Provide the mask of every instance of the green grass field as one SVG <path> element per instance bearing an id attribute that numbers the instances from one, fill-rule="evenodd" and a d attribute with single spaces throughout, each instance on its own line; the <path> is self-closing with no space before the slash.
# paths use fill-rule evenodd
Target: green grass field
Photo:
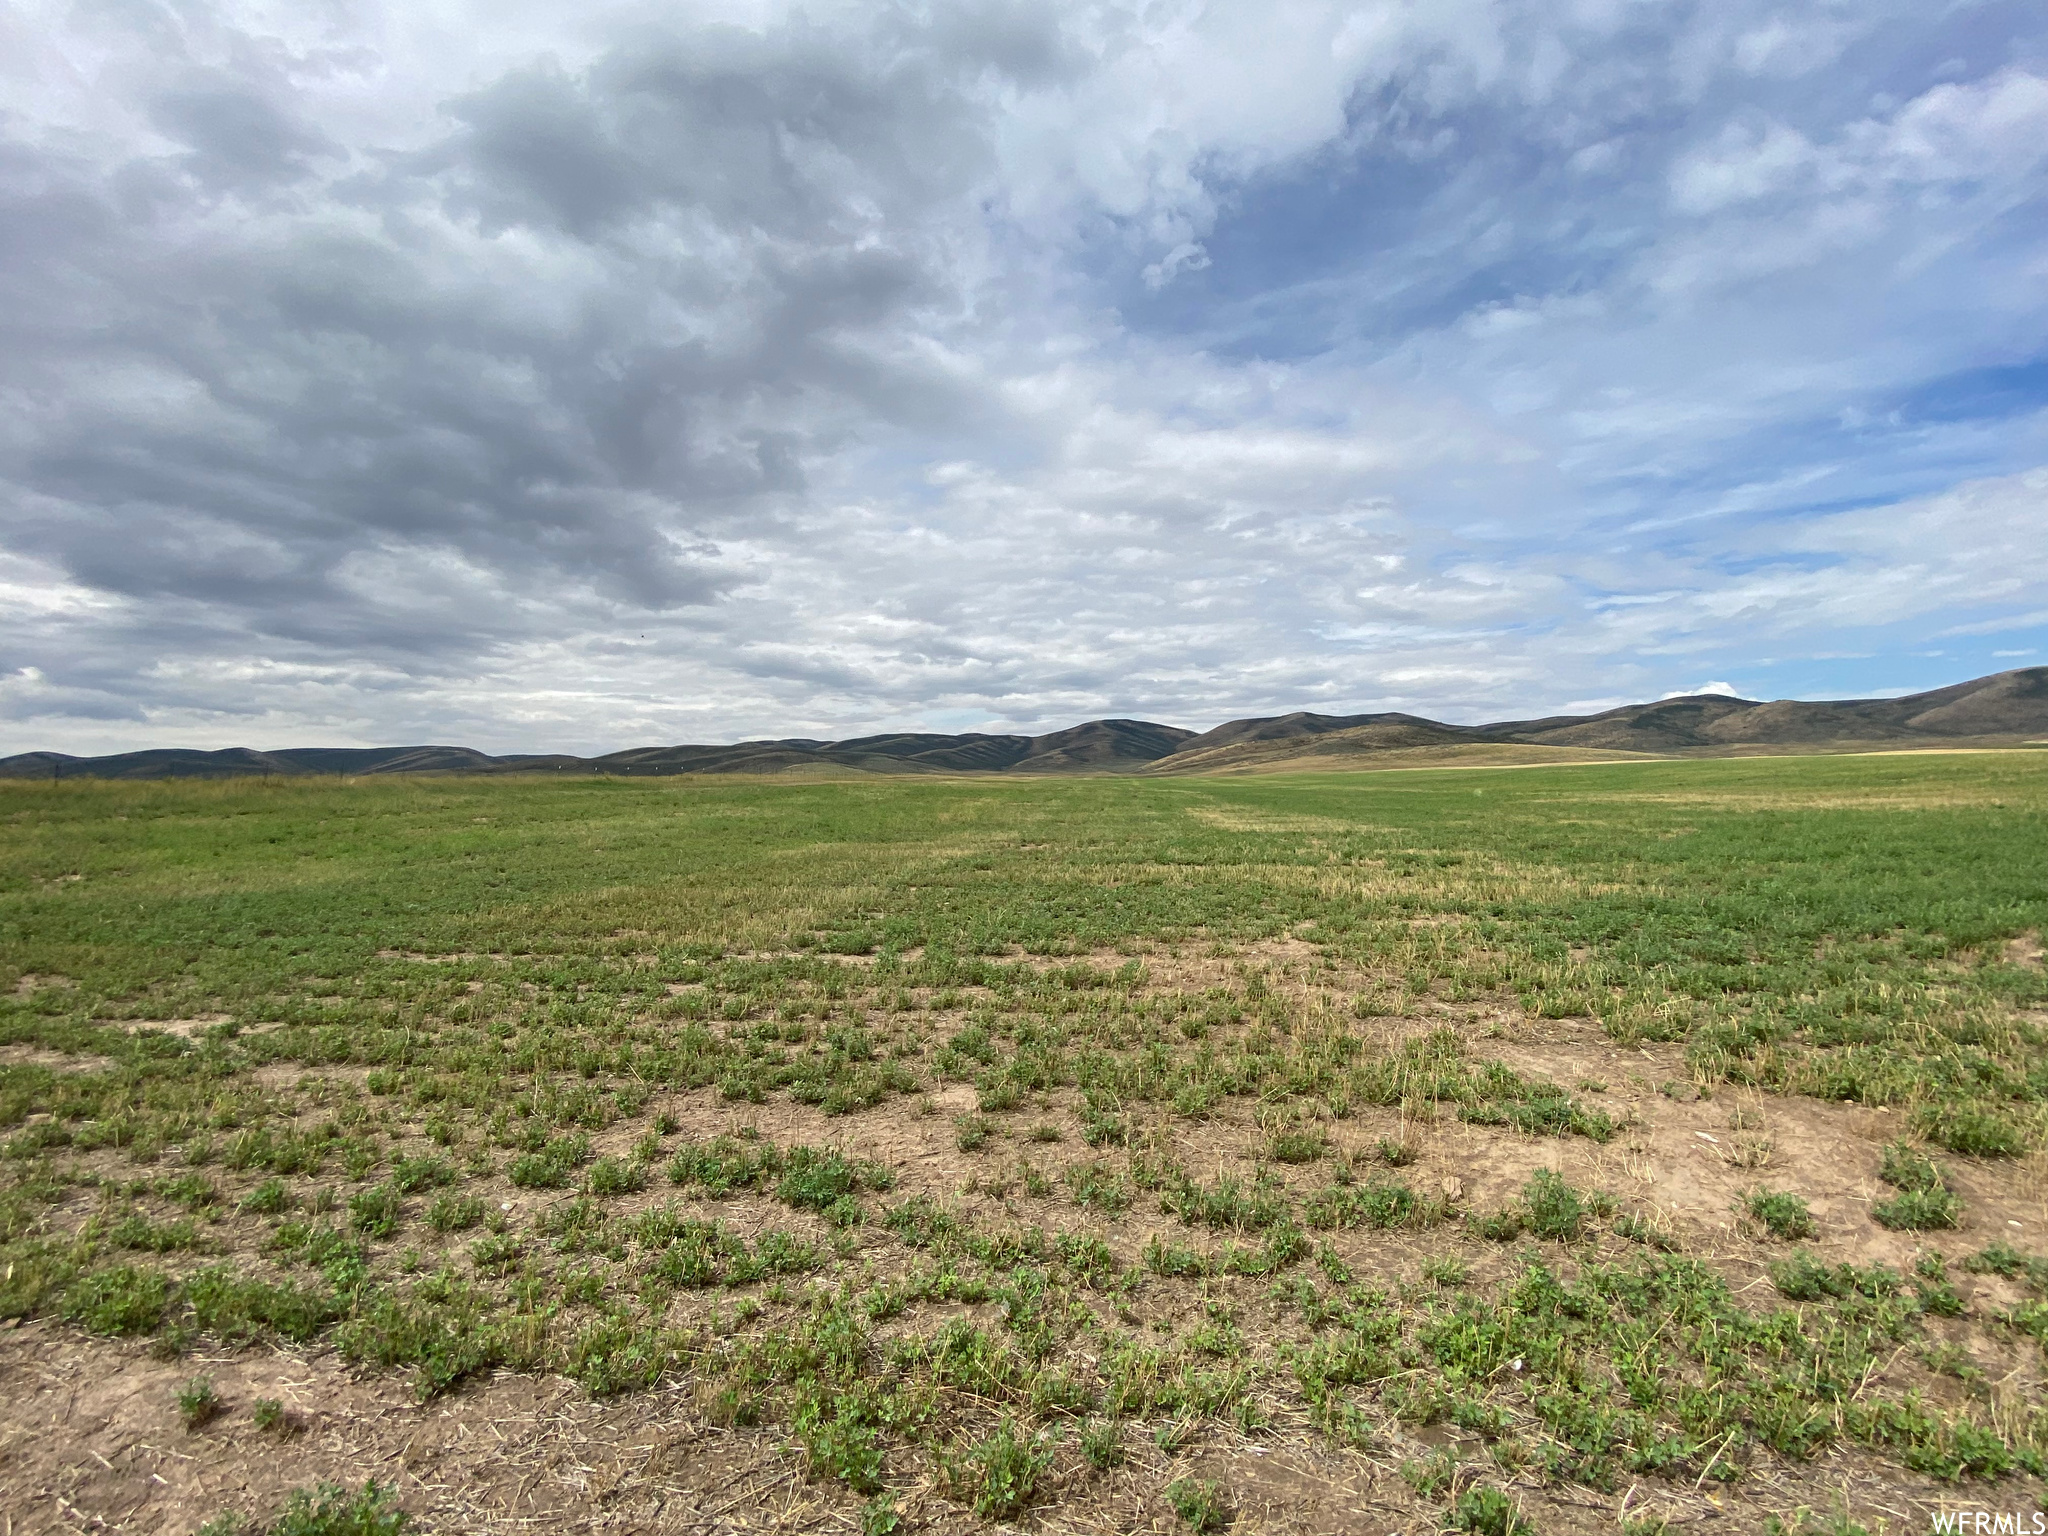
<path id="1" fill-rule="evenodd" d="M 985 1520 L 1087 1503 L 1129 1457 L 1295 1439 L 1390 1466 L 1452 1529 L 1509 1530 L 1528 1489 L 1730 1489 L 1833 1454 L 1926 1482 L 2042 1476 L 2048 1277 L 2038 1225 L 1993 1240 L 1983 1191 L 2037 1184 L 2047 1126 L 2048 755 L 2013 752 L 1181 780 L 386 780 L 0 786 L 0 1314 L 149 1340 L 164 1355 L 234 1342 L 326 1343 L 434 1398 L 496 1368 L 561 1372 L 603 1395 L 687 1376 L 715 1421 L 776 1426 L 883 1531 L 912 1483 Z M 1651 1146 L 1651 1107 L 1807 1102 L 1886 1115 L 1882 1198 L 1813 1242 L 1801 1169 L 1756 1153 L 1726 1239 L 1673 1218 L 1649 1189 L 1549 1168 Z M 1157 1490 L 1184 1528 L 1219 1528 L 1235 1506 L 1230 1479 L 1184 1475 Z M 1632 1097 L 1613 1076 L 1661 1062 Z"/>

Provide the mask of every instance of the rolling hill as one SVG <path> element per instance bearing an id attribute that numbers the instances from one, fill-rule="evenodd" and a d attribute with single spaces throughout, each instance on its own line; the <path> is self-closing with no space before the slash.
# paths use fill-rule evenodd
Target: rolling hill
<path id="1" fill-rule="evenodd" d="M 1715 695 L 1684 696 L 1581 716 L 1551 716 L 1466 727 L 1399 713 L 1328 715 L 1301 712 L 1231 721 L 1200 734 L 1177 727 L 1128 719 L 1097 720 L 1042 735 L 891 733 L 834 742 L 798 738 L 631 749 L 590 759 L 554 754 L 489 755 L 462 747 L 154 749 L 93 758 L 35 751 L 0 759 L 0 777 L 43 779 L 73 777 L 132 779 L 416 773 L 588 773 L 640 776 L 827 770 L 898 774 L 1213 773 L 1470 761 L 1504 762 L 1954 746 L 2015 746 L 2048 738 L 2048 668 L 2034 666 L 1895 699 L 1760 702 Z"/>

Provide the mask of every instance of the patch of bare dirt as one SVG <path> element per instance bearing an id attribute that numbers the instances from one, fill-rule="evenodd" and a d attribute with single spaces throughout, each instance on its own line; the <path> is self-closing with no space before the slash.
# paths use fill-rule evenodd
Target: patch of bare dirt
<path id="1" fill-rule="evenodd" d="M 82 1073 L 102 1070 L 113 1064 L 110 1059 L 99 1055 L 73 1054 L 23 1043 L 0 1046 L 0 1065 L 29 1065 L 45 1067 L 57 1071 Z"/>
<path id="2" fill-rule="evenodd" d="M 12 996 L 18 1000 L 26 1000 L 34 996 L 38 991 L 48 989 L 74 989 L 77 983 L 71 978 L 60 975 L 45 975 L 26 971 L 18 977 L 12 989 Z"/>
<path id="3" fill-rule="evenodd" d="M 613 1402 L 595 1402 L 561 1379 L 500 1375 L 452 1399 L 418 1407 L 397 1379 L 357 1377 L 332 1353 L 253 1352 L 163 1364 L 138 1348 L 68 1337 L 54 1328 L 34 1325 L 0 1335 L 0 1501 L 15 1532 L 189 1532 L 226 1510 L 268 1518 L 294 1488 L 327 1479 L 356 1484 L 369 1475 L 388 1485 L 428 1532 L 826 1531 L 854 1529 L 858 1501 L 835 1487 L 808 1482 L 802 1464 L 768 1431 L 718 1430 L 701 1419 L 687 1382 Z M 176 1389 L 196 1373 L 212 1376 L 226 1409 L 217 1421 L 196 1431 L 185 1430 L 173 1405 Z M 300 1431 L 284 1438 L 256 1429 L 250 1413 L 258 1397 L 283 1402 Z M 941 1505 L 931 1529 L 959 1528 Z"/>
<path id="4" fill-rule="evenodd" d="M 1310 982 L 1327 989 L 1355 989 L 1370 982 L 1370 975 L 1358 967 L 1328 958 L 1320 945 L 1302 938 L 1287 936 L 1201 947 L 1186 945 L 1169 948 L 1140 948 L 1131 953 L 1100 950 L 1082 958 L 1104 968 L 1119 968 L 1136 958 L 1143 966 L 1144 975 L 1140 990 L 1145 993 L 1190 992 L 1237 985 L 1256 973 L 1271 987 L 1281 983 L 1283 990 L 1303 990 Z"/>
<path id="5" fill-rule="evenodd" d="M 130 1020 L 94 1020 L 98 1025 L 120 1029 L 130 1034 L 155 1031 L 187 1039 L 193 1038 L 202 1031 L 216 1025 L 231 1022 L 231 1016 L 224 1014 L 209 1014 L 186 1018 L 155 1020 L 150 1019 Z"/>
<path id="6" fill-rule="evenodd" d="M 1638 1194 L 1700 1237 L 1729 1240 L 1742 1228 L 1735 1209 L 1752 1189 L 1789 1190 L 1809 1202 L 1825 1246 L 1840 1245 L 1845 1260 L 1907 1267 L 1914 1252 L 1931 1245 L 1969 1252 L 2001 1237 L 2038 1244 L 2048 1232 L 2048 1159 L 1982 1160 L 1942 1155 L 1951 1183 L 1967 1203 L 1959 1230 L 1935 1235 L 1888 1231 L 1869 1219 L 1871 1205 L 1896 1193 L 1878 1178 L 1884 1144 L 1910 1134 L 1904 1112 L 1723 1087 L 1706 1099 L 1693 1090 L 1677 1046 L 1621 1047 L 1590 1022 L 1549 1021 L 1565 1038 L 1536 1043 L 1475 1041 L 1474 1055 L 1499 1057 L 1524 1075 L 1551 1080 L 1623 1122 L 1624 1129 L 1605 1147 L 1581 1138 L 1543 1139 L 1544 1163 L 1577 1182 Z M 1498 1134 L 1466 1126 L 1467 1160 L 1497 1169 L 1503 1157 Z M 1498 1180 L 1478 1172 L 1471 1186 L 1477 1199 Z"/>
<path id="7" fill-rule="evenodd" d="M 2007 941 L 2004 947 L 2004 956 L 2006 963 L 2036 970 L 2042 969 L 2044 964 L 2044 950 L 2040 933 L 2029 931 Z"/>
<path id="8" fill-rule="evenodd" d="M 501 1374 L 427 1406 L 414 1403 L 398 1380 L 354 1373 L 330 1351 L 246 1351 L 163 1363 L 138 1346 L 78 1338 L 48 1324 L 0 1332 L 0 1503 L 12 1533 L 186 1533 L 226 1511 L 267 1518 L 299 1486 L 377 1477 L 426 1533 L 571 1532 L 783 1533 L 856 1531 L 861 1501 L 835 1484 L 810 1480 L 803 1460 L 777 1431 L 718 1428 L 700 1414 L 696 1384 L 684 1379 L 622 1399 L 594 1401 L 562 1379 Z M 1180 1476 L 1215 1480 L 1226 1491 L 1239 1531 L 1308 1536 L 1423 1536 L 1438 1529 L 1441 1510 L 1420 1502 L 1397 1472 L 1402 1446 L 1369 1456 L 1345 1455 L 1286 1423 L 1256 1441 L 1211 1428 L 1177 1449 L 1163 1450 L 1136 1425 L 1123 1433 L 1124 1463 L 1112 1473 L 1091 1472 L 1065 1444 L 1042 1491 L 1050 1501 L 1023 1524 L 1060 1536 L 1184 1532 L 1163 1491 Z M 1711 1492 L 1687 1481 L 1634 1483 L 1618 1497 L 1528 1480 L 1507 1485 L 1540 1529 L 1555 1536 L 1587 1536 L 1614 1531 L 1617 1506 L 1712 1530 L 1749 1531 L 1802 1505 L 1826 1511 L 1845 1493 L 1859 1511 L 1882 1510 L 1919 1525 L 1938 1510 L 1981 1506 L 1989 1492 L 2005 1508 L 2039 1494 L 2031 1479 L 1953 1490 L 1839 1450 L 1802 1466 L 1766 1466 L 1734 1488 Z M 954 1533 L 992 1530 L 926 1479 L 890 1491 L 907 1530 Z M 214 1423 L 189 1431 L 175 1412 L 175 1392 L 196 1373 L 211 1377 L 225 1409 Z M 259 1431 L 251 1414 L 259 1397 L 284 1404 L 293 1433 Z"/>
<path id="9" fill-rule="evenodd" d="M 261 1087 L 274 1092 L 301 1088 L 316 1094 L 344 1085 L 352 1089 L 361 1088 L 375 1069 L 363 1066 L 331 1065 L 309 1068 L 287 1060 L 265 1064 L 254 1069 L 247 1075 Z"/>

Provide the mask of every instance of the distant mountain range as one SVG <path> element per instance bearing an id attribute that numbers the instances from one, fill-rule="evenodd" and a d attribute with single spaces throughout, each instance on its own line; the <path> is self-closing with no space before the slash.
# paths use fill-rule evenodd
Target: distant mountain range
<path id="1" fill-rule="evenodd" d="M 2008 746 L 2048 739 L 2048 666 L 2006 672 L 1901 699 L 1757 702 L 1715 695 L 1688 696 L 1598 712 L 1464 727 L 1397 713 L 1336 716 L 1302 713 L 1229 722 L 1204 733 L 1144 721 L 1099 719 L 1042 736 L 898 733 L 834 742 L 794 739 L 632 749 L 594 758 L 527 754 L 493 756 L 461 747 L 157 749 L 92 758 L 37 751 L 0 759 L 0 777 L 141 779 L 273 775 L 580 773 L 645 776 L 703 773 L 769 774 L 811 769 L 944 774 L 1208 773 L 1396 765 L 1409 762 L 1562 761 L 1610 757 L 1722 755 L 1971 745 Z"/>

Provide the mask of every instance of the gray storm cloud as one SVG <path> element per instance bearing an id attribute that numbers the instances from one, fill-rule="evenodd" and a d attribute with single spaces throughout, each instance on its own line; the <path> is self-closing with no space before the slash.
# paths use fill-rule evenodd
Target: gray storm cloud
<path id="1" fill-rule="evenodd" d="M 11 748 L 435 737 L 506 749 L 1147 714 L 1195 723 L 1250 709 L 1386 705 L 1453 713 L 1663 690 L 1677 674 L 1821 649 L 1820 621 L 1878 654 L 2043 607 L 2044 557 L 2005 533 L 2039 498 L 2040 403 L 1988 417 L 1923 404 L 1933 383 L 2048 351 L 2029 288 L 2048 128 L 2039 17 L 1992 5 L 1964 15 L 1632 12 L 1483 5 L 1302 8 L 1267 20 L 1202 6 L 598 10 L 569 22 L 534 12 L 157 8 L 15 11 L 17 106 L 0 127 L 0 701 Z M 1910 553 L 1841 507 L 1900 503 L 1895 523 L 1949 530 Z M 1940 331 L 1962 277 L 1983 313 Z"/>

